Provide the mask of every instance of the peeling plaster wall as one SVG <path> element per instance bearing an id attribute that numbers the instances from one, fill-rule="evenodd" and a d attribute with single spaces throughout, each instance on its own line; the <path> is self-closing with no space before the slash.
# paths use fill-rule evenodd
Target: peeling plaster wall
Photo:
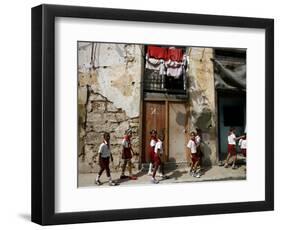
<path id="1" fill-rule="evenodd" d="M 101 43 L 79 42 L 78 47 L 78 98 L 79 124 L 79 173 L 97 172 L 98 168 L 97 159 L 99 146 L 102 141 L 102 134 L 108 131 L 111 135 L 111 149 L 114 159 L 114 164 L 111 164 L 113 170 L 117 170 L 120 168 L 121 144 L 125 130 L 130 127 L 133 131 L 133 136 L 132 143 L 134 151 L 138 154 L 139 146 L 140 85 L 142 66 L 143 66 L 142 53 L 142 45 L 111 44 Z M 140 156 L 134 156 L 133 161 L 137 163 Z"/>
<path id="2" fill-rule="evenodd" d="M 169 130 L 169 161 L 172 162 L 186 162 L 187 158 L 185 153 L 186 151 L 186 147 L 187 143 L 186 142 L 185 131 L 188 127 L 187 126 L 187 116 L 188 112 L 187 108 L 188 104 L 186 103 L 174 103 L 170 102 L 169 105 L 169 125 L 170 123 Z"/>
<path id="3" fill-rule="evenodd" d="M 190 52 L 189 77 L 189 90 L 190 102 L 189 127 L 189 131 L 195 131 L 196 128 L 200 128 L 202 131 L 202 137 L 203 143 L 201 147 L 204 153 L 203 162 L 206 165 L 215 164 L 217 159 L 217 144 L 216 121 L 215 93 L 214 80 L 214 68 L 213 63 L 210 59 L 214 57 L 213 48 L 191 48 Z"/>
<path id="4" fill-rule="evenodd" d="M 79 121 L 79 173 L 97 172 L 98 168 L 97 159 L 99 146 L 102 141 L 102 135 L 105 131 L 111 133 L 111 148 L 114 158 L 114 163 L 111 164 L 112 170 L 119 170 L 121 161 L 121 143 L 125 130 L 131 127 L 133 130 L 133 148 L 137 155 L 132 158 L 135 163 L 139 163 L 139 151 L 141 139 L 141 133 L 139 120 L 140 116 L 140 101 L 141 89 L 140 85 L 142 70 L 144 65 L 142 56 L 143 46 L 139 45 L 111 44 L 99 43 L 94 45 L 88 42 L 79 42 L 78 47 L 78 99 Z M 189 53 L 188 84 L 188 92 L 189 98 L 184 107 L 186 119 L 185 124 L 174 128 L 180 131 L 170 130 L 170 157 L 175 159 L 176 162 L 186 160 L 186 147 L 184 137 L 185 126 L 189 132 L 199 127 L 202 131 L 203 141 L 202 148 L 204 152 L 203 164 L 208 165 L 217 163 L 217 155 L 216 111 L 215 102 L 214 71 L 213 63 L 210 59 L 214 56 L 212 48 L 190 48 Z M 184 139 L 180 139 L 179 149 L 172 147 L 177 145 L 174 141 L 172 133 L 180 133 Z M 176 105 L 175 109 L 180 111 L 174 111 L 174 115 L 181 111 Z"/>
<path id="5" fill-rule="evenodd" d="M 124 109 L 129 117 L 134 117 L 139 116 L 140 90 L 140 78 L 142 69 L 141 65 L 142 61 L 142 45 L 111 44 L 101 43 L 95 43 L 92 48 L 92 43 L 88 43 L 88 47 L 85 42 L 78 45 L 83 48 L 79 51 L 79 59 L 78 63 L 79 67 L 80 77 L 85 79 L 86 83 L 88 83 L 94 91 L 104 96 L 109 100 L 113 102 L 116 107 Z M 89 70 L 86 66 L 90 66 L 91 60 L 91 52 L 93 57 L 93 63 L 94 69 Z M 87 63 L 80 62 L 80 56 L 82 61 Z"/>

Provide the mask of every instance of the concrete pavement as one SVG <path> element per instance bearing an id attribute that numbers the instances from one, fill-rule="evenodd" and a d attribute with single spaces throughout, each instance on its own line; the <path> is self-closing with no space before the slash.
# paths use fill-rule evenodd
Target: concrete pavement
<path id="1" fill-rule="evenodd" d="M 227 168 L 216 166 L 206 167 L 202 169 L 202 177 L 198 178 L 193 177 L 188 173 L 190 169 L 188 168 L 181 168 L 179 167 L 172 170 L 166 170 L 166 175 L 170 177 L 167 179 L 162 179 L 159 177 L 156 178 L 159 179 L 159 184 L 164 183 L 178 183 L 195 182 L 210 181 L 233 180 L 246 180 L 246 165 L 241 165 L 236 169 L 232 169 L 231 167 Z M 134 174 L 139 178 L 136 180 L 131 180 L 127 179 L 119 180 L 120 172 L 115 172 L 111 173 L 112 179 L 119 183 L 118 187 L 119 186 L 129 185 L 152 184 L 151 180 L 151 176 L 147 175 L 147 171 L 143 170 L 135 171 Z M 80 187 L 99 186 L 95 184 L 95 180 L 97 173 L 90 173 L 88 174 L 79 174 L 78 181 L 78 186 Z M 108 186 L 108 180 L 105 171 L 100 179 L 102 186 L 104 185 Z"/>

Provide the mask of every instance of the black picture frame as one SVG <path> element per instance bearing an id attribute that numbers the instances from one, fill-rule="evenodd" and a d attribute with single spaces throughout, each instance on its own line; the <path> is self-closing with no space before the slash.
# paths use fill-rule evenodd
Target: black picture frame
<path id="1" fill-rule="evenodd" d="M 239 17 L 178 13 L 146 11 L 73 6 L 51 5 L 41 5 L 32 8 L 32 205 L 31 210 L 33 222 L 43 225 L 64 224 L 107 221 L 186 216 L 261 211 L 274 210 L 274 23 L 273 19 Z M 249 28 L 265 29 L 265 127 L 265 147 L 266 151 L 265 166 L 265 200 L 263 201 L 181 206 L 145 208 L 65 213 L 55 213 L 55 90 L 55 23 L 55 17 L 63 17 L 130 21 L 162 23 L 184 24 Z"/>

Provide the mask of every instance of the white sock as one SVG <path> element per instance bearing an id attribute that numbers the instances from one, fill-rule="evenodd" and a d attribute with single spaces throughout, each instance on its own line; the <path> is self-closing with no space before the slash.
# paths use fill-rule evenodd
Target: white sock
<path id="1" fill-rule="evenodd" d="M 99 177 L 101 176 L 97 175 L 96 180 L 97 181 L 101 178 Z"/>

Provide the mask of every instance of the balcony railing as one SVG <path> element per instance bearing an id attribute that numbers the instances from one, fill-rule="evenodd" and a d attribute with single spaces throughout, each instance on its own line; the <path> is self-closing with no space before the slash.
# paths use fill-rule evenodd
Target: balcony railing
<path id="1" fill-rule="evenodd" d="M 183 76 L 182 76 L 178 79 L 164 75 L 159 75 L 156 71 L 155 73 L 147 75 L 144 76 L 144 92 L 154 92 L 159 93 L 178 94 L 186 94 L 186 83 L 183 78 Z"/>

